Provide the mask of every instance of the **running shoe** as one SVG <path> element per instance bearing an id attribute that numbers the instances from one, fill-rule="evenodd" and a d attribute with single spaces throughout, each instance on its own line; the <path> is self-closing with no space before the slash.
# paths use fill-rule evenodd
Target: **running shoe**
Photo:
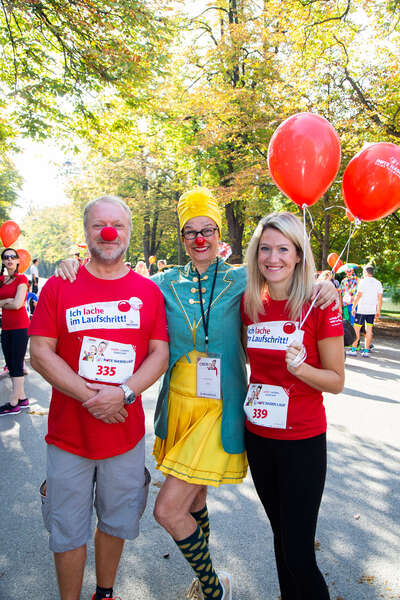
<path id="1" fill-rule="evenodd" d="M 232 587 L 231 578 L 229 574 L 222 572 L 218 575 L 221 584 L 223 588 L 223 594 L 221 600 L 232 600 Z"/>
<path id="2" fill-rule="evenodd" d="M 121 598 L 119 597 L 112 597 L 114 598 L 103 599 L 106 600 L 121 600 Z M 91 599 L 92 600 L 94 600 L 96 596 L 96 593 L 94 593 Z"/>
<path id="3" fill-rule="evenodd" d="M 192 582 L 186 591 L 185 596 L 186 599 L 191 600 L 203 600 L 204 598 L 200 582 L 198 578 L 194 578 Z"/>
<path id="4" fill-rule="evenodd" d="M 29 407 L 29 400 L 28 398 L 18 399 L 18 406 L 22 409 L 28 409 Z"/>
<path id="5" fill-rule="evenodd" d="M 368 358 L 370 354 L 369 350 L 367 349 L 363 349 L 361 356 L 365 358 Z"/>
<path id="6" fill-rule="evenodd" d="M 357 356 L 357 349 L 352 347 L 353 348 L 351 348 L 347 350 L 346 351 L 346 355 L 353 356 Z"/>
<path id="7" fill-rule="evenodd" d="M 0 407 L 0 416 L 2 416 L 10 414 L 18 414 L 22 411 L 19 405 L 13 406 L 9 403 L 7 403 L 1 406 Z"/>

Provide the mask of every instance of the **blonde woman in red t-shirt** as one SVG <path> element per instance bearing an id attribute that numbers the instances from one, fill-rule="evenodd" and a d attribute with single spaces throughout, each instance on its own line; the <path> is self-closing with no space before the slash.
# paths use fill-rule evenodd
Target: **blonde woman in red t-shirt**
<path id="1" fill-rule="evenodd" d="M 20 413 L 22 408 L 29 408 L 29 399 L 25 398 L 23 364 L 28 341 L 28 327 L 30 323 L 26 308 L 26 300 L 28 288 L 28 281 L 26 276 L 18 273 L 19 258 L 17 251 L 12 248 L 6 248 L 1 254 L 2 265 L 0 277 L 0 307 L 2 311 L 2 321 L 1 344 L 7 368 L 12 381 L 12 391 L 8 402 L 0 407 L 0 416 Z"/>
<path id="2" fill-rule="evenodd" d="M 256 489 L 272 526 L 276 561 L 282 600 L 329 600 L 328 588 L 316 562 L 314 547 L 314 540 L 318 514 L 326 476 L 326 421 L 322 392 L 339 393 L 344 387 L 343 331 L 341 317 L 337 310 L 321 310 L 310 301 L 315 277 L 315 265 L 310 245 L 301 220 L 291 213 L 273 213 L 260 221 L 250 242 L 247 253 L 248 281 L 242 305 L 242 318 L 247 330 L 245 337 L 251 370 L 250 384 L 248 395 L 261 386 L 259 397 L 251 405 L 245 403 L 246 423 L 246 446 L 249 464 Z"/>

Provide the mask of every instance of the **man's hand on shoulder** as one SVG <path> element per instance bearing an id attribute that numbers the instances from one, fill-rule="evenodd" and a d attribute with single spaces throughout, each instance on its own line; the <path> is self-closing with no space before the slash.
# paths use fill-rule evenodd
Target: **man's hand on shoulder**
<path id="1" fill-rule="evenodd" d="M 124 422 L 128 414 L 127 410 L 124 407 L 124 398 L 123 391 L 119 387 L 96 383 L 86 383 L 87 387 L 91 390 L 97 392 L 91 399 L 82 404 L 95 418 L 111 424 L 113 423 Z"/>

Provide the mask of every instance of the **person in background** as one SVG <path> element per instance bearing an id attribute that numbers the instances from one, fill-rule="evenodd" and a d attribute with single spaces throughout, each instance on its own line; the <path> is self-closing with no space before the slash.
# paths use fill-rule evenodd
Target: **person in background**
<path id="1" fill-rule="evenodd" d="M 362 351 L 362 357 L 366 358 L 369 357 L 371 345 L 373 337 L 373 326 L 375 318 L 379 318 L 381 310 L 383 294 L 383 290 L 381 282 L 373 277 L 373 266 L 365 266 L 363 270 L 363 278 L 359 281 L 355 298 L 353 304 L 352 311 L 353 317 L 355 314 L 355 322 L 354 326 L 356 334 L 356 338 L 347 354 L 352 355 L 357 355 L 357 348 L 359 344 L 361 328 L 364 323 L 366 332 L 365 337 L 365 346 Z"/>
<path id="2" fill-rule="evenodd" d="M 28 280 L 28 291 L 26 301 L 26 306 L 29 318 L 31 318 L 33 314 L 37 304 L 38 300 L 38 296 L 31 291 L 32 285 L 31 281 Z"/>
<path id="3" fill-rule="evenodd" d="M 244 333 L 251 370 L 250 383 L 262 386 L 259 404 L 255 398 L 251 406 L 245 405 L 246 419 L 246 447 L 249 464 L 254 483 L 273 530 L 275 555 L 282 600 L 329 600 L 328 588 L 316 562 L 314 542 L 318 515 L 326 474 L 326 431 L 327 425 L 322 392 L 339 393 L 344 386 L 344 363 L 342 319 L 339 312 L 317 308 L 312 301 L 315 267 L 309 240 L 304 238 L 302 221 L 290 213 L 274 213 L 262 218 L 250 242 L 246 256 L 248 275 L 246 291 L 242 305 L 242 320 L 248 331 Z M 258 564 L 264 563 L 261 555 Z"/>
<path id="4" fill-rule="evenodd" d="M 159 259 L 157 262 L 157 270 L 158 272 L 162 272 L 165 268 L 167 265 L 167 261 L 163 259 Z"/>
<path id="5" fill-rule="evenodd" d="M 17 251 L 12 248 L 6 248 L 1 254 L 2 265 L 0 279 L 0 307 L 2 311 L 2 320 L 1 343 L 7 369 L 12 381 L 12 391 L 7 403 L 0 406 L 0 416 L 12 414 L 19 414 L 21 410 L 29 407 L 29 399 L 25 397 L 24 382 L 24 359 L 28 342 L 29 317 L 26 308 L 26 302 L 28 287 L 28 280 L 26 276 L 18 273 L 19 260 Z"/>
<path id="6" fill-rule="evenodd" d="M 336 288 L 338 289 L 340 284 L 339 285 L 339 281 L 335 279 L 334 274 L 331 270 L 324 270 L 319 274 L 317 278 L 317 282 L 326 281 L 331 281 Z"/>
<path id="7" fill-rule="evenodd" d="M 34 258 L 32 262 L 32 264 L 30 268 L 30 275 L 32 283 L 32 292 L 37 295 L 39 288 L 39 275 L 38 266 L 39 262 L 38 258 Z"/>
<path id="8" fill-rule="evenodd" d="M 149 272 L 145 262 L 143 260 L 139 260 L 136 265 L 134 271 L 135 269 L 135 272 L 143 276 L 144 277 L 150 277 Z"/>
<path id="9" fill-rule="evenodd" d="M 354 325 L 355 318 L 352 313 L 353 303 L 356 295 L 359 278 L 355 276 L 353 268 L 348 267 L 345 272 L 345 276 L 341 282 L 339 288 L 342 310 L 343 317 L 347 320 L 349 320 L 352 325 Z"/>

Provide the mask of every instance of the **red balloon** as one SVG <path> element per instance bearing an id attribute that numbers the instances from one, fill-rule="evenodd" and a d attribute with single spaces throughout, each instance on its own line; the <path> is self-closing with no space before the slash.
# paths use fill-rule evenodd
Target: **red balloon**
<path id="1" fill-rule="evenodd" d="M 343 264 L 337 253 L 332 253 L 328 255 L 327 259 L 328 265 L 334 270 L 335 274 L 337 271 Z"/>
<path id="2" fill-rule="evenodd" d="M 0 235 L 3 246 L 6 248 L 10 247 L 17 239 L 20 233 L 20 229 L 18 225 L 13 221 L 5 221 L 0 228 Z"/>
<path id="3" fill-rule="evenodd" d="M 400 147 L 392 143 L 383 142 L 370 145 L 362 150 L 351 159 L 346 168 L 343 176 L 342 191 L 345 204 L 354 216 L 363 221 L 375 221 L 390 214 L 400 207 Z"/>
<path id="4" fill-rule="evenodd" d="M 19 259 L 18 272 L 21 273 L 25 272 L 27 270 L 31 263 L 31 256 L 29 252 L 27 250 L 23 249 L 18 249 L 17 252 Z"/>
<path id="5" fill-rule="evenodd" d="M 340 165 L 341 152 L 339 138 L 334 128 L 325 118 L 313 113 L 298 113 L 287 119 L 278 127 L 271 138 L 268 150 L 268 164 L 271 175 L 279 189 L 292 200 L 301 207 L 305 205 L 310 206 L 318 201 L 334 181 Z"/>

